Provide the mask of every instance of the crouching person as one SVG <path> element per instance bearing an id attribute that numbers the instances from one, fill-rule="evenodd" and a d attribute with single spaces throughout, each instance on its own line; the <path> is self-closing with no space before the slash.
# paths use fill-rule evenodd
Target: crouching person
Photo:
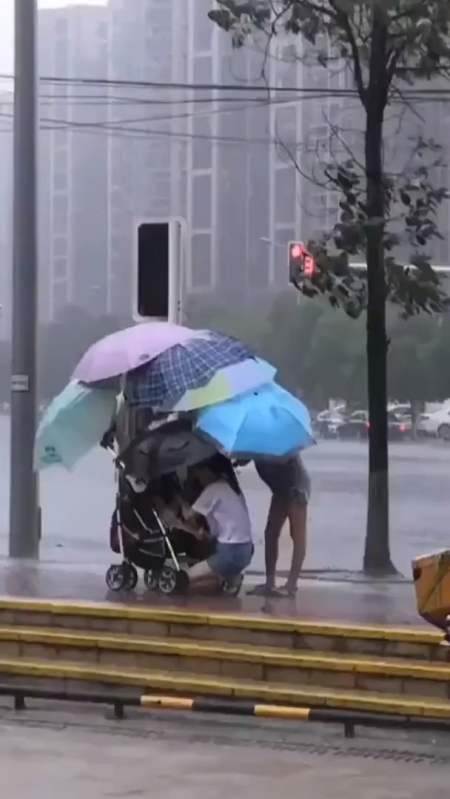
<path id="1" fill-rule="evenodd" d="M 226 585 L 232 593 L 237 593 L 242 583 L 244 571 L 250 563 L 253 555 L 251 524 L 246 502 L 230 461 L 219 454 L 211 459 L 200 464 L 192 469 L 191 477 L 197 486 L 197 497 L 191 508 L 184 507 L 184 516 L 194 534 L 201 537 L 208 534 L 214 541 L 214 552 L 207 560 L 197 564 L 189 570 L 190 589 L 194 591 L 213 592 Z"/>

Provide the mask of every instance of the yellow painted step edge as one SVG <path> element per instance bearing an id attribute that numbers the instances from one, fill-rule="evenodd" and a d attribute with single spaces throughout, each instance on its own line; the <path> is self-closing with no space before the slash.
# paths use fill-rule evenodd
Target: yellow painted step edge
<path id="1" fill-rule="evenodd" d="M 47 679 L 57 679 L 134 687 L 178 693 L 191 692 L 197 695 L 204 695 L 266 701 L 270 703 L 361 710 L 401 715 L 440 718 L 450 718 L 450 702 L 446 701 L 438 702 L 424 698 L 407 699 L 397 695 L 291 687 L 275 683 L 264 683 L 227 679 L 170 672 L 127 670 L 111 667 L 88 667 L 75 664 L 61 663 L 56 664 L 39 661 L 11 660 L 0 659 L 0 678 L 6 675 Z"/>
<path id="2" fill-rule="evenodd" d="M 313 669 L 337 672 L 351 672 L 392 677 L 423 679 L 435 681 L 450 680 L 450 665 L 433 663 L 432 665 L 408 660 L 399 661 L 380 658 L 376 656 L 357 657 L 349 655 L 335 655 L 328 653 L 301 651 L 303 650 L 287 651 L 276 647 L 266 648 L 233 644 L 224 644 L 183 640 L 113 635 L 75 631 L 71 632 L 50 629 L 11 627 L 0 627 L 0 654 L 2 642 L 15 642 L 24 644 L 85 649 L 108 650 L 120 652 L 138 653 L 253 663 L 269 666 L 307 670 Z"/>
<path id="3" fill-rule="evenodd" d="M 202 612 L 180 609 L 166 609 L 151 607 L 139 607 L 115 603 L 74 602 L 54 600 L 39 600 L 6 597 L 0 599 L 0 612 L 10 611 L 15 612 L 44 613 L 57 616 L 80 616 L 86 618 L 93 617 L 105 619 L 158 622 L 169 624 L 182 624 L 196 626 L 235 627 L 241 629 L 272 632 L 282 632 L 303 635 L 312 635 L 384 640 L 429 645 L 438 645 L 442 640 L 441 633 L 421 627 L 378 626 L 336 623 L 332 621 L 319 622 L 285 618 L 265 618 L 249 615 Z"/>

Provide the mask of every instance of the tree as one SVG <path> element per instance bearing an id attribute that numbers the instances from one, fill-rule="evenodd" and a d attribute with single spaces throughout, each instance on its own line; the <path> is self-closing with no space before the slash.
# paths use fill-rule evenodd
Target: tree
<path id="1" fill-rule="evenodd" d="M 217 8 L 209 13 L 210 18 L 233 36 L 233 44 L 239 48 L 250 36 L 257 44 L 262 38 L 269 58 L 272 44 L 279 36 L 299 40 L 298 57 L 313 59 L 327 70 L 345 70 L 350 74 L 364 121 L 364 151 L 354 153 L 342 130 L 330 124 L 330 139 L 340 142 L 339 154 L 330 146 L 330 159 L 320 165 L 320 173 L 308 176 L 327 189 L 331 187 L 340 195 L 340 217 L 332 229 L 308 244 L 318 264 L 312 280 L 299 279 L 298 288 L 309 296 L 325 293 L 333 305 L 342 305 L 351 317 L 366 311 L 367 380 L 370 421 L 368 507 L 364 570 L 381 575 L 395 571 L 390 557 L 389 526 L 387 406 L 387 367 L 386 300 L 399 304 L 407 317 L 422 311 L 441 312 L 447 303 L 438 278 L 431 266 L 430 245 L 438 237 L 437 212 L 448 193 L 435 179 L 443 165 L 441 147 L 434 141 L 417 136 L 401 169 L 387 166 L 383 138 L 386 108 L 394 102 L 408 109 L 407 86 L 450 74 L 450 5 L 447 0 L 245 0 L 217 0 Z M 366 278 L 355 277 L 348 260 L 362 254 L 367 266 Z M 296 150 L 283 145 L 298 169 L 304 172 Z"/>

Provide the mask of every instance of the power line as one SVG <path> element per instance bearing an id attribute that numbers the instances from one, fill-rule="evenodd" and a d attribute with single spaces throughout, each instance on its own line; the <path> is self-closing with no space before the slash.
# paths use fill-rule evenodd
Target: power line
<path id="1" fill-rule="evenodd" d="M 323 92 L 344 95 L 356 96 L 358 92 L 354 89 L 331 89 L 326 87 L 322 89 L 302 87 L 282 87 L 263 84 L 248 84 L 244 85 L 236 84 L 204 84 L 180 82 L 165 82 L 137 81 L 121 79 L 78 78 L 42 76 L 39 82 L 60 85 L 91 86 L 111 86 L 118 87 L 122 86 L 140 89 L 172 90 L 195 91 L 232 91 L 248 93 L 254 92 L 266 94 L 270 92 L 283 94 L 288 92 L 295 93 L 301 92 L 306 93 L 310 92 L 314 93 Z M 0 74 L 0 80 L 14 80 L 14 76 L 10 74 Z"/>
<path id="2" fill-rule="evenodd" d="M 89 135 L 96 134 L 126 134 L 124 138 L 128 137 L 140 140 L 147 138 L 169 138 L 177 140 L 196 140 L 212 142 L 236 144 L 246 144 L 277 145 L 277 140 L 271 138 L 228 136 L 189 133 L 189 132 L 150 129 L 146 128 L 128 127 L 112 124 L 80 123 L 70 120 L 41 117 L 42 130 L 78 132 Z M 0 113 L 0 118 L 13 120 L 13 114 Z M 294 142 L 287 142 L 288 146 L 300 148 L 298 144 Z"/>

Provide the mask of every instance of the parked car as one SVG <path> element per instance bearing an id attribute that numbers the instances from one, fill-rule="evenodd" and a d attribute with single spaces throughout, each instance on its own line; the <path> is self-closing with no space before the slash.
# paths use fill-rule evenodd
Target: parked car
<path id="1" fill-rule="evenodd" d="M 355 411 L 338 428 L 337 435 L 339 439 L 351 439 L 355 440 L 367 439 L 370 427 L 369 420 L 369 416 L 367 411 Z M 390 440 L 397 441 L 404 440 L 411 437 L 412 429 L 411 420 L 407 417 L 390 411 L 388 414 L 388 435 Z"/>
<path id="2" fill-rule="evenodd" d="M 343 423 L 344 418 L 342 414 L 333 410 L 327 410 L 319 413 L 316 418 L 315 427 L 317 434 L 322 437 L 331 439 L 337 437 L 337 433 L 338 427 Z"/>
<path id="3" fill-rule="evenodd" d="M 369 417 L 367 411 L 355 411 L 346 418 L 342 420 L 342 422 L 337 429 L 337 437 L 340 439 L 362 439 L 367 438 L 369 426 Z"/>
<path id="4" fill-rule="evenodd" d="M 395 412 L 388 412 L 388 436 L 390 440 L 401 441 L 408 439 L 412 437 L 412 420 L 411 416 L 402 414 Z"/>
<path id="5" fill-rule="evenodd" d="M 417 432 L 421 435 L 438 437 L 446 441 L 450 441 L 450 407 L 448 405 L 434 412 L 427 414 L 421 414 L 417 424 Z"/>

